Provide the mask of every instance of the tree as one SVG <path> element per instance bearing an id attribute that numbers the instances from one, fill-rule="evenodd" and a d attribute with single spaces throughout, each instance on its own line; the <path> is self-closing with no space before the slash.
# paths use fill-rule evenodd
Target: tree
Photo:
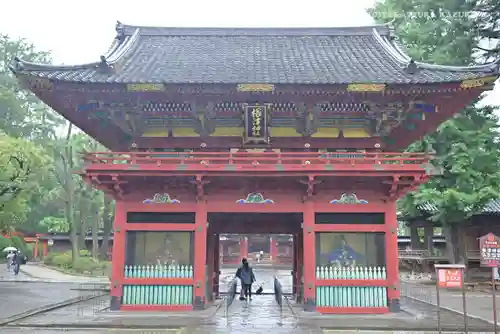
<path id="1" fill-rule="evenodd" d="M 107 195 L 103 195 L 103 212 L 102 216 L 103 226 L 103 239 L 100 251 L 100 259 L 105 260 L 107 259 L 107 253 L 109 248 L 110 242 L 109 236 L 111 231 L 112 231 L 113 221 L 114 203 Z"/>
<path id="2" fill-rule="evenodd" d="M 472 0 L 472 4 L 475 22 L 475 26 L 477 30 L 478 35 L 481 36 L 482 40 L 486 46 L 478 45 L 479 56 L 486 60 L 492 60 L 498 57 L 500 53 L 500 2 L 497 0 Z"/>
<path id="3" fill-rule="evenodd" d="M 22 39 L 15 40 L 6 35 L 0 34 L 0 129 L 6 133 L 15 137 L 34 138 L 38 138 L 43 134 L 55 131 L 55 127 L 60 123 L 60 119 L 52 112 L 35 96 L 30 92 L 22 88 L 9 69 L 9 66 L 14 57 L 20 57 L 27 61 L 41 63 L 51 63 L 50 53 L 37 50 L 34 45 Z"/>
<path id="4" fill-rule="evenodd" d="M 51 61 L 49 53 L 39 51 L 31 44 L 22 39 L 16 40 L 0 33 L 0 131 L 4 132 L 10 143 L 27 152 L 35 152 L 53 158 L 44 168 L 30 169 L 29 186 L 13 201 L 7 201 L 4 196 L 0 202 L 5 208 L 0 214 L 0 219 L 25 230 L 40 232 L 70 232 L 73 248 L 73 261 L 77 260 L 80 248 L 84 241 L 91 220 L 93 236 L 98 236 L 101 220 L 107 228 L 109 219 L 100 215 L 108 215 L 109 206 L 104 208 L 103 194 L 84 182 L 81 178 L 73 174 L 75 168 L 81 167 L 81 160 L 76 156 L 76 152 L 90 150 L 102 150 L 94 140 L 77 130 L 40 101 L 35 95 L 21 87 L 9 69 L 9 65 L 15 56 L 31 62 L 47 63 Z M 1 186 L 5 186 L 13 173 L 22 171 L 11 163 L 8 171 L 0 170 Z M 66 136 L 58 134 L 64 125 L 67 129 Z M 4 145 L 5 151 L 11 151 L 11 147 Z M 98 253 L 95 248 L 94 257 Z"/>
<path id="5" fill-rule="evenodd" d="M 428 217 L 442 227 L 447 239 L 448 254 L 452 263 L 467 261 L 465 244 L 459 232 L 460 224 L 479 212 L 491 200 L 497 198 L 500 187 L 499 163 L 498 122 L 491 107 L 482 108 L 475 104 L 462 110 L 452 119 L 443 123 L 436 132 L 427 136 L 421 141 L 411 145 L 408 151 L 436 150 L 436 157 L 432 162 L 443 169 L 443 174 L 434 177 L 415 192 L 409 194 L 400 202 L 400 207 L 407 216 L 414 217 L 428 214 L 419 210 L 420 205 L 430 202 L 438 208 Z M 409 55 L 415 59 L 433 63 L 452 65 L 467 65 L 483 59 L 475 56 L 482 39 L 475 12 L 478 2 L 455 0 L 381 0 L 368 12 L 379 22 L 388 22 L 392 20 L 397 34 L 408 50 Z"/>
<path id="6" fill-rule="evenodd" d="M 0 229 L 10 228 L 25 217 L 26 209 L 26 203 L 29 198 L 38 185 L 38 181 L 47 175 L 49 166 L 51 160 L 42 149 L 34 144 L 21 139 L 11 137 L 3 133 L 0 133 L 0 166 L 3 166 L 0 170 Z"/>

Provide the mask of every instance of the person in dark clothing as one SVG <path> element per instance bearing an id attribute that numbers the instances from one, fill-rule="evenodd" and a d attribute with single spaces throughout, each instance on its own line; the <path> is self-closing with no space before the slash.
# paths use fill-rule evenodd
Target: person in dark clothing
<path id="1" fill-rule="evenodd" d="M 20 270 L 20 266 L 22 262 L 22 257 L 19 252 L 15 252 L 14 255 L 14 257 L 12 259 L 12 263 L 14 267 L 14 273 L 16 276 L 18 275 Z"/>
<path id="2" fill-rule="evenodd" d="M 252 290 L 251 292 L 252 285 L 256 280 L 254 275 L 253 270 L 249 265 L 249 264 L 246 258 L 242 258 L 242 266 L 238 269 L 236 273 L 236 277 L 240 279 L 245 298 L 248 297 L 251 301 L 252 299 Z M 242 295 L 240 298 L 241 299 Z"/>

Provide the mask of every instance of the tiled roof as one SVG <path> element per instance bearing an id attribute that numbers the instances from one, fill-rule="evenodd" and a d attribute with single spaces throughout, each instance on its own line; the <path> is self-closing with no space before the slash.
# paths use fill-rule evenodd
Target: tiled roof
<path id="1" fill-rule="evenodd" d="M 483 210 L 482 211 L 483 214 L 500 214 L 500 199 L 496 199 L 498 200 L 493 200 L 487 204 Z M 436 206 L 431 203 L 428 203 L 418 206 L 419 211 L 426 212 L 430 213 L 435 212 L 438 210 Z"/>
<path id="2" fill-rule="evenodd" d="M 129 26 L 118 23 L 117 28 L 118 35 L 108 53 L 94 63 L 75 66 L 60 66 L 31 64 L 18 59 L 12 64 L 12 71 L 53 79 L 67 81 L 123 83 L 219 83 L 226 84 L 249 83 L 288 84 L 335 84 L 358 83 L 385 83 L 390 84 L 454 82 L 497 74 L 499 70 L 499 63 L 472 67 L 439 66 L 415 62 L 405 55 L 395 43 L 388 25 L 345 28 L 165 28 Z"/>

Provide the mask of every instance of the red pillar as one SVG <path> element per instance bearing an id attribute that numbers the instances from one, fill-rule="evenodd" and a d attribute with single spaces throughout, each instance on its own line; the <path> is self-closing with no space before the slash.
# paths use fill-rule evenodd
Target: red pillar
<path id="1" fill-rule="evenodd" d="M 400 290 L 399 279 L 398 256 L 397 229 L 396 201 L 391 201 L 387 203 L 385 215 L 385 223 L 386 231 L 385 235 L 386 251 L 386 267 L 388 287 L 388 296 L 389 310 L 392 312 L 400 312 Z"/>
<path id="2" fill-rule="evenodd" d="M 43 257 L 46 257 L 48 253 L 47 240 L 43 240 L 42 245 L 42 253 Z"/>
<path id="3" fill-rule="evenodd" d="M 110 310 L 119 310 L 121 305 L 121 299 L 123 286 L 125 255 L 126 224 L 126 203 L 121 200 L 116 200 L 115 210 L 114 231 L 112 271 L 111 284 L 111 292 L 110 290 L 111 299 Z"/>
<path id="4" fill-rule="evenodd" d="M 292 253 L 293 261 L 293 268 L 292 272 L 293 278 L 292 276 L 293 281 L 293 285 L 292 292 L 295 297 L 297 293 L 298 280 L 297 261 L 298 250 L 297 245 L 297 237 L 294 233 L 293 238 L 293 246 L 292 244 L 293 250 L 293 255 Z"/>
<path id="5" fill-rule="evenodd" d="M 214 271 L 214 276 L 213 278 L 214 282 L 213 291 L 218 298 L 219 294 L 219 288 L 220 268 L 220 235 L 216 233 L 215 238 L 214 252 L 215 256 Z"/>
<path id="6" fill-rule="evenodd" d="M 298 295 L 297 302 L 302 303 L 304 302 L 304 291 L 303 268 L 304 249 L 303 244 L 304 238 L 303 233 L 300 233 L 297 238 L 297 251 L 298 249 L 297 257 L 297 288 L 299 291 Z"/>
<path id="7" fill-rule="evenodd" d="M 303 248 L 304 252 L 303 256 L 304 274 L 304 305 L 306 311 L 314 311 L 316 306 L 315 297 L 315 234 L 314 230 L 315 218 L 314 204 L 311 200 L 304 203 L 303 220 Z"/>
<path id="8" fill-rule="evenodd" d="M 33 257 L 34 259 L 38 258 L 38 253 L 39 241 L 39 237 L 37 234 L 36 239 L 33 251 Z"/>
<path id="9" fill-rule="evenodd" d="M 242 237 L 240 237 L 240 263 L 243 258 L 248 258 L 248 238 L 244 236 Z"/>
<path id="10" fill-rule="evenodd" d="M 209 278 L 208 281 L 208 286 L 206 287 L 207 291 L 207 296 L 210 302 L 213 298 L 214 282 L 213 276 L 214 277 L 216 258 L 218 261 L 218 255 L 215 254 L 215 234 L 211 232 L 206 232 L 208 233 L 207 240 L 207 270 L 208 270 L 207 274 Z"/>
<path id="11" fill-rule="evenodd" d="M 205 286 L 206 268 L 207 234 L 207 216 L 206 205 L 204 201 L 199 201 L 196 206 L 195 229 L 195 245 L 194 249 L 195 253 L 194 260 L 194 303 L 194 309 L 205 309 Z"/>
<path id="12" fill-rule="evenodd" d="M 278 249 L 277 242 L 276 238 L 270 237 L 270 259 L 276 264 L 280 263 L 279 262 L 278 255 Z"/>

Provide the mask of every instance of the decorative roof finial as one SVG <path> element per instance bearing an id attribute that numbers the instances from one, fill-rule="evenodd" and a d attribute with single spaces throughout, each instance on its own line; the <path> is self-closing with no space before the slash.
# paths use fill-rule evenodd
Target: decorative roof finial
<path id="1" fill-rule="evenodd" d="M 412 58 L 407 65 L 405 69 L 407 73 L 411 74 L 415 74 L 417 72 L 418 68 L 418 67 L 414 60 Z"/>
<path id="2" fill-rule="evenodd" d="M 123 30 L 123 24 L 119 21 L 118 20 L 116 21 L 115 30 L 118 32 L 120 32 L 120 30 Z"/>
<path id="3" fill-rule="evenodd" d="M 9 65 L 9 67 L 14 73 L 23 69 L 23 64 L 19 57 L 17 56 L 15 56 Z"/>
<path id="4" fill-rule="evenodd" d="M 108 67 L 108 65 L 106 57 L 103 55 L 101 55 L 100 58 L 100 66 L 103 67 Z"/>
<path id="5" fill-rule="evenodd" d="M 125 37 L 125 28 L 123 24 L 119 21 L 117 21 L 115 28 L 117 34 L 115 38 L 119 41 L 123 41 Z"/>
<path id="6" fill-rule="evenodd" d="M 398 38 L 397 37 L 395 31 L 395 27 L 393 23 L 396 21 L 396 18 L 395 18 L 387 24 L 389 28 L 389 36 L 390 40 L 394 40 Z"/>

